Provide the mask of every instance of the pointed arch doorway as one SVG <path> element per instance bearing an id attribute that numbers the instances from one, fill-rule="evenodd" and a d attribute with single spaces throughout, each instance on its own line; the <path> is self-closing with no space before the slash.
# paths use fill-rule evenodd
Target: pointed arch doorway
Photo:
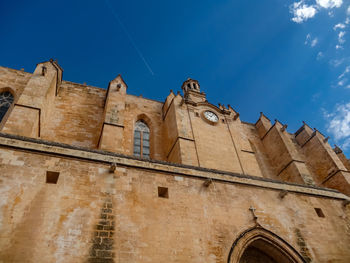
<path id="1" fill-rule="evenodd" d="M 291 246 L 284 240 L 273 233 L 259 226 L 252 228 L 247 230 L 240 234 L 240 235 L 234 242 L 231 248 L 228 259 L 228 263 L 307 263 L 303 257 Z"/>

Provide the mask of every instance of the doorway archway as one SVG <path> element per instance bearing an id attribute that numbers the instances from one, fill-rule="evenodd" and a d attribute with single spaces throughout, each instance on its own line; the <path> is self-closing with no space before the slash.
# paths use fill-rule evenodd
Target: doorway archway
<path id="1" fill-rule="evenodd" d="M 228 263 L 307 263 L 303 257 L 290 245 L 285 241 L 274 233 L 259 226 L 248 229 L 241 234 L 234 242 L 231 248 L 228 258 Z"/>

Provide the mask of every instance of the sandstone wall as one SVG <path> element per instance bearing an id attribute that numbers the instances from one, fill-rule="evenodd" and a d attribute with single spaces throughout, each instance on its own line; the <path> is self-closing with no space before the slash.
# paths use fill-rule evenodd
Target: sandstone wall
<path id="1" fill-rule="evenodd" d="M 228 254 L 235 239 L 245 230 L 255 225 L 250 207 L 256 208 L 257 221 L 261 226 L 282 238 L 292 246 L 307 260 L 314 262 L 350 262 L 350 208 L 343 206 L 344 195 L 334 192 L 314 188 L 280 184 L 270 181 L 258 181 L 254 178 L 240 179 L 241 183 L 230 182 L 234 177 L 212 173 L 213 181 L 207 188 L 204 183 L 210 172 L 173 166 L 166 164 L 149 163 L 96 152 L 89 152 L 58 146 L 2 137 L 0 141 L 0 191 L 1 195 L 0 208 L 0 262 L 197 262 L 227 262 Z M 46 171 L 59 172 L 57 184 L 46 184 Z M 168 198 L 158 197 L 158 187 L 168 188 Z M 283 189 L 293 189 L 284 198 L 278 197 Z M 325 217 L 319 217 L 315 211 L 315 207 L 321 209 Z M 114 172 L 110 172 L 111 162 L 117 162 L 117 167 Z"/>
<path id="2" fill-rule="evenodd" d="M 287 127 L 276 120 L 273 125 L 263 113 L 255 124 L 242 122 L 234 108 L 209 103 L 195 80 L 187 80 L 184 96 L 170 92 L 164 103 L 127 94 L 127 86 L 120 75 L 111 81 L 107 90 L 62 80 L 62 70 L 55 61 L 39 63 L 33 74 L 0 67 L 0 91 L 13 91 L 15 101 L 0 124 L 0 262 L 227 262 L 234 241 L 246 230 L 255 227 L 269 231 L 287 243 L 308 262 L 350 262 L 350 212 L 349 208 L 350 176 L 348 161 L 339 149 L 332 150 L 325 136 L 305 124 L 294 134 L 288 132 Z M 134 128 L 137 120 L 143 120 L 150 128 L 150 159 L 133 158 Z M 218 116 L 218 123 L 209 122 L 202 115 L 208 109 Z M 319 187 L 335 188 L 339 191 Z"/>
<path id="3" fill-rule="evenodd" d="M 105 98 L 106 91 L 98 88 L 67 82 L 63 82 L 60 87 L 58 94 L 55 98 L 52 108 L 52 114 L 47 123 L 47 128 L 42 131 L 42 138 L 47 140 L 79 146 L 83 146 L 89 148 L 97 148 L 102 122 L 103 107 Z"/>
<path id="4" fill-rule="evenodd" d="M 8 91 L 12 93 L 14 96 L 14 102 L 16 103 L 22 93 L 25 86 L 29 80 L 32 74 L 22 71 L 12 69 L 3 67 L 0 67 L 0 92 Z M 4 124 L 7 120 L 14 107 L 14 105 L 12 105 L 12 106 L 8 111 L 4 119 L 5 120 L 0 123 L 0 130 L 3 128 Z"/>

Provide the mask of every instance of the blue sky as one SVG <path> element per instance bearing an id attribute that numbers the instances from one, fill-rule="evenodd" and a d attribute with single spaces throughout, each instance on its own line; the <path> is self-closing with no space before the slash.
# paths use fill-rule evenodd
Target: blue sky
<path id="1" fill-rule="evenodd" d="M 288 125 L 288 132 L 294 132 L 305 122 L 332 138 L 331 144 L 338 143 L 350 157 L 350 51 L 349 47 L 350 39 L 350 1 L 340 0 L 313 0 L 297 1 L 275 0 L 230 1 L 226 0 L 203 1 L 138 1 L 134 0 L 66 1 L 62 0 L 54 3 L 50 1 L 0 1 L 0 65 L 32 72 L 37 63 L 54 57 L 63 68 L 65 80 L 106 88 L 109 81 L 121 73 L 129 88 L 128 93 L 163 101 L 171 89 L 175 91 L 180 90 L 182 82 L 189 77 L 199 80 L 202 91 L 206 91 L 208 100 L 212 103 L 229 104 L 239 112 L 242 120 L 254 123 L 262 110 L 272 121 L 276 119 Z"/>

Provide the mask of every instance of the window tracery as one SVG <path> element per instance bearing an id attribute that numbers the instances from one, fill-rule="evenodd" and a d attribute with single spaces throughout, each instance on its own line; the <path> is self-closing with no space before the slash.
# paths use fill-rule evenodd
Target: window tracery
<path id="1" fill-rule="evenodd" d="M 134 138 L 134 155 L 139 157 L 146 158 L 150 158 L 150 145 L 149 141 L 150 135 L 149 137 L 150 132 L 149 128 L 146 123 L 141 120 L 140 120 L 135 123 Z"/>
<path id="2" fill-rule="evenodd" d="M 0 93 L 0 122 L 1 122 L 6 113 L 12 104 L 14 100 L 14 98 L 12 94 L 10 92 L 6 91 Z"/>

